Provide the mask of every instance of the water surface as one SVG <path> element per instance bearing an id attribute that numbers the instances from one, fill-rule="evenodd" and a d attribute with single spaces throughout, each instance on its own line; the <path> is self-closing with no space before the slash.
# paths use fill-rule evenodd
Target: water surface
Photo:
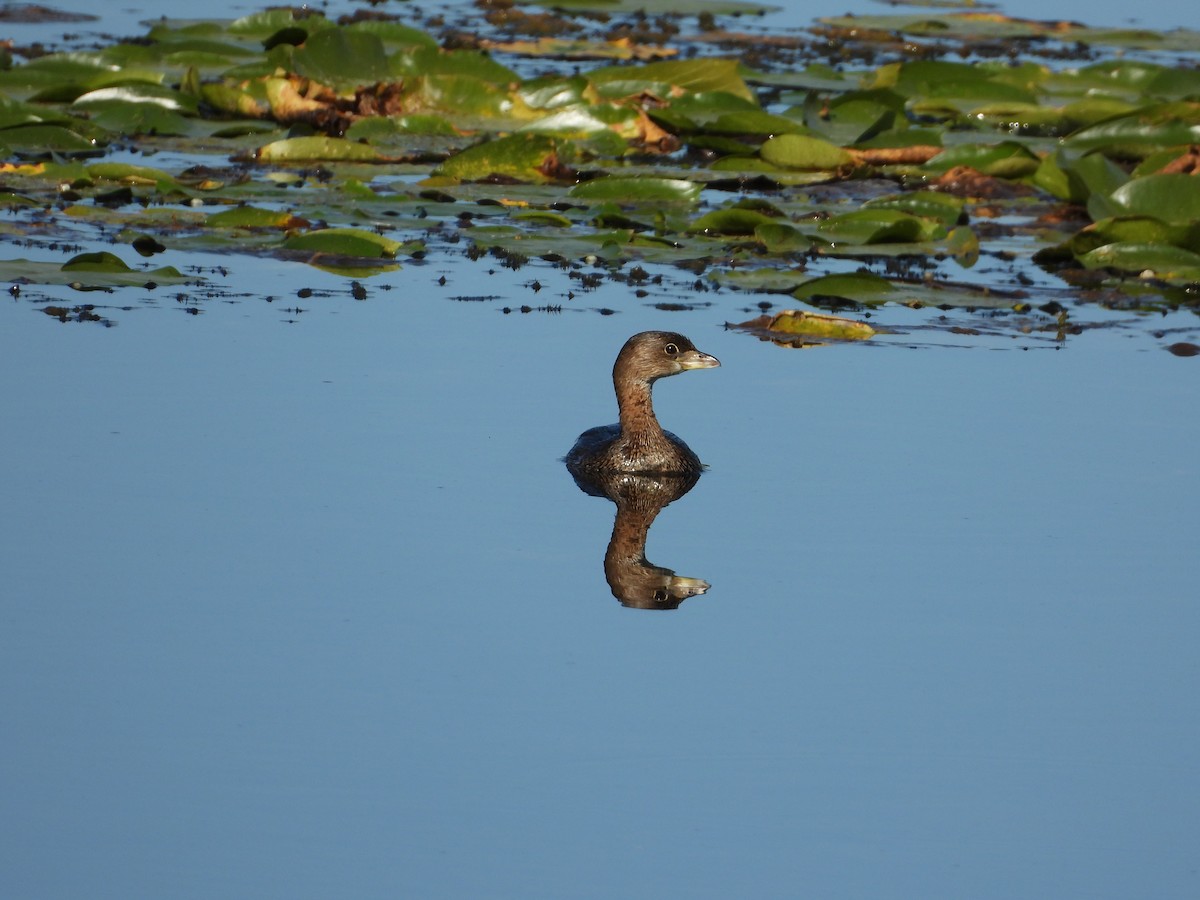
<path id="1" fill-rule="evenodd" d="M 661 312 L 612 283 L 568 301 L 566 275 L 533 267 L 514 272 L 444 257 L 366 282 L 367 300 L 353 301 L 348 279 L 280 261 L 199 257 L 194 263 L 226 266 L 227 294 L 190 315 L 169 291 L 79 295 L 67 288 L 38 288 L 66 303 L 97 302 L 115 327 L 55 321 L 21 298 L 0 303 L 0 414 L 5 516 L 0 524 L 3 819 L 0 860 L 6 892 L 19 897 L 868 897 L 1195 897 L 1198 805 L 1194 537 L 1200 524 L 1195 361 L 1164 352 L 1174 333 L 1196 341 L 1195 316 L 1174 312 L 1156 324 L 1090 307 L 1071 314 L 1098 326 L 1060 341 L 1043 332 L 963 336 L 919 329 L 938 313 L 887 308 L 877 319 L 897 332 L 864 345 L 788 351 L 722 327 L 752 314 L 753 296 L 717 292 L 690 313 Z M 648 559 L 713 586 L 672 613 L 623 609 L 602 571 L 615 507 L 580 492 L 558 460 L 582 429 L 615 419 L 608 369 L 624 338 L 647 327 L 682 330 L 723 367 L 661 382 L 655 392 L 660 417 L 711 466 L 693 490 L 661 512 L 649 534 Z M 503 313 L 522 304 L 564 306 L 562 313 Z"/>
<path id="2" fill-rule="evenodd" d="M 1194 891 L 1196 615 L 1191 545 L 1198 523 L 1192 363 L 1127 337 L 1098 331 L 1064 349 L 910 349 L 899 345 L 784 351 L 714 326 L 710 316 L 631 309 L 617 316 L 521 315 L 437 297 L 430 271 L 411 268 L 366 303 L 332 297 L 291 316 L 262 300 L 214 306 L 195 318 L 169 308 L 137 309 L 112 328 L 59 324 L 15 302 L 2 307 L 6 489 L 4 643 L 7 880 L 21 896 L 69 897 L 105 884 L 105 895 L 254 896 L 600 896 L 649 891 L 671 896 L 814 893 L 823 896 L 1191 895 Z M 671 614 L 622 609 L 601 570 L 614 507 L 580 492 L 557 460 L 581 429 L 613 418 L 606 370 L 624 335 L 644 327 L 683 328 L 724 366 L 659 384 L 659 414 L 712 465 L 693 491 L 658 516 L 647 557 L 714 586 Z"/>

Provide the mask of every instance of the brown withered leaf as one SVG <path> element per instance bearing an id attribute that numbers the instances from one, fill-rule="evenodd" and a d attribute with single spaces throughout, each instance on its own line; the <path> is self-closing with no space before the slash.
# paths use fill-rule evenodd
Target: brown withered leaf
<path id="1" fill-rule="evenodd" d="M 1182 174 L 1195 175 L 1200 174 L 1200 146 L 1191 145 L 1179 156 L 1158 170 L 1156 174 Z"/>
<path id="2" fill-rule="evenodd" d="M 1030 194 L 1032 189 L 1022 184 L 988 175 L 968 166 L 958 166 L 949 170 L 939 177 L 931 187 L 951 194 L 971 198 L 996 199 L 1013 198 Z"/>
<path id="3" fill-rule="evenodd" d="M 652 153 L 672 153 L 679 149 L 680 142 L 677 136 L 661 127 L 650 118 L 644 110 L 638 109 L 637 127 L 638 137 L 634 140 L 642 150 Z"/>

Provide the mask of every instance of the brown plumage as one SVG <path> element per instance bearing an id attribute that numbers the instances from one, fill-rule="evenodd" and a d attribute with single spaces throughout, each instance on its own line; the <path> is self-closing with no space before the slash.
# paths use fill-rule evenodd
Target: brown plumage
<path id="1" fill-rule="evenodd" d="M 564 460 L 573 472 L 618 472 L 648 474 L 698 474 L 703 467 L 699 459 L 681 439 L 660 427 L 652 403 L 652 385 L 657 379 L 692 369 L 715 367 L 721 365 L 717 359 L 696 349 L 689 339 L 679 333 L 650 331 L 634 335 L 625 343 L 614 364 L 613 378 L 619 409 L 620 423 L 590 429 L 582 433 Z"/>

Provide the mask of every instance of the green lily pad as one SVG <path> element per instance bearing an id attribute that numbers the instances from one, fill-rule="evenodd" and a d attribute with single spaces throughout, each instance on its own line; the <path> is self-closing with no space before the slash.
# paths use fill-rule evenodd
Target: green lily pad
<path id="1" fill-rule="evenodd" d="M 387 48 L 421 47 L 434 48 L 438 47 L 438 41 L 431 35 L 419 29 L 404 25 L 400 21 L 364 19 L 347 26 L 351 30 L 373 34 L 381 40 Z"/>
<path id="2" fill-rule="evenodd" d="M 1129 180 L 1129 175 L 1122 169 L 1101 153 L 1091 153 L 1072 163 L 1066 162 L 1060 153 L 1058 159 L 1067 176 L 1070 200 L 1087 203 L 1092 219 L 1101 219 L 1114 214 L 1108 200 L 1110 195 Z"/>
<path id="3" fill-rule="evenodd" d="M 774 224 L 777 220 L 769 216 L 753 210 L 733 207 L 715 210 L 700 217 L 691 224 L 690 230 L 697 232 L 730 235 L 751 235 L 762 225 Z"/>
<path id="4" fill-rule="evenodd" d="M 855 145 L 872 139 L 893 128 L 904 117 L 904 99 L 891 91 L 880 90 L 876 91 L 856 91 L 838 96 L 828 101 L 822 101 L 813 93 L 805 103 L 805 122 L 816 132 L 836 146 Z"/>
<path id="5" fill-rule="evenodd" d="M 864 209 L 892 209 L 939 222 L 946 227 L 951 227 L 960 221 L 964 214 L 964 201 L 960 198 L 946 193 L 934 191 L 913 191 L 905 193 L 889 195 L 868 200 L 863 205 Z"/>
<path id="6" fill-rule="evenodd" d="M 812 240 L 798 229 L 790 225 L 772 220 L 760 224 L 755 227 L 753 233 L 754 237 L 769 253 L 782 254 L 807 251 L 812 245 Z"/>
<path id="7" fill-rule="evenodd" d="M 969 109 L 966 117 L 968 121 L 986 125 L 1013 134 L 1061 135 L 1068 130 L 1069 121 L 1063 110 L 1040 105 L 1034 102 L 1008 102 L 1006 103 L 991 103 Z"/>
<path id="8" fill-rule="evenodd" d="M 287 211 L 264 209 L 251 206 L 240 206 L 211 214 L 206 221 L 207 226 L 218 228 L 279 229 L 293 227 L 297 221 L 296 217 Z"/>
<path id="9" fill-rule="evenodd" d="M 62 271 L 93 271 L 126 272 L 131 271 L 130 267 L 114 254 L 106 252 L 94 252 L 77 255 L 61 265 Z"/>
<path id="10" fill-rule="evenodd" d="M 559 109 L 522 127 L 521 131 L 557 135 L 561 137 L 579 137 L 607 132 L 610 126 L 609 122 L 597 115 L 595 110 L 588 105 L 581 104 L 572 107 Z M 631 110 L 623 110 L 624 114 L 630 119 L 636 119 L 636 114 Z"/>
<path id="11" fill-rule="evenodd" d="M 1040 162 L 1039 157 L 1024 145 L 1011 141 L 1004 141 L 993 144 L 965 144 L 948 147 L 927 163 L 924 168 L 936 172 L 944 172 L 957 167 L 966 166 L 988 175 L 1004 178 L 1016 178 L 1033 175 L 1038 169 Z"/>
<path id="12" fill-rule="evenodd" d="M 444 75 L 477 80 L 506 89 L 519 84 L 521 79 L 514 71 L 498 62 L 489 55 L 475 51 L 460 50 L 446 51 L 433 47 L 422 47 L 410 48 L 395 55 L 390 62 L 392 75 L 426 77 Z"/>
<path id="13" fill-rule="evenodd" d="M 151 167 L 120 163 L 97 162 L 86 167 L 86 173 L 90 178 L 101 181 L 107 181 L 132 186 L 154 186 L 158 191 L 166 192 L 180 188 L 179 182 L 166 171 Z"/>
<path id="14" fill-rule="evenodd" d="M 339 257 L 393 258 L 403 243 L 366 230 L 350 228 L 327 228 L 295 235 L 285 240 L 281 248 L 290 251 L 302 251 Z"/>
<path id="15" fill-rule="evenodd" d="M 1200 255 L 1177 247 L 1159 244 L 1114 243 L 1099 247 L 1082 255 L 1079 260 L 1087 269 L 1106 268 L 1137 273 L 1144 273 L 1163 280 L 1187 284 L 1200 283 Z"/>
<path id="16" fill-rule="evenodd" d="M 341 27 L 323 29 L 309 36 L 302 46 L 297 48 L 293 56 L 293 63 L 298 74 L 330 86 L 351 86 L 372 84 L 391 79 L 391 68 L 382 41 L 377 35 L 364 31 Z"/>
<path id="17" fill-rule="evenodd" d="M 380 156 L 376 150 L 370 146 L 343 139 L 320 136 L 311 136 L 284 139 L 270 143 L 258 149 L 255 155 L 260 162 L 270 162 L 285 163 L 319 161 L 351 161 L 368 162 L 380 160 Z"/>
<path id="18" fill-rule="evenodd" d="M 82 290 L 127 287 L 150 287 L 163 284 L 179 284 L 189 282 L 203 282 L 202 278 L 186 277 L 173 267 L 162 267 L 151 270 L 132 269 L 113 253 L 99 252 L 77 255 L 65 263 L 37 262 L 22 259 L 0 260 L 0 280 L 13 283 L 30 283 L 68 285 Z"/>
<path id="19" fill-rule="evenodd" d="M 842 148 L 822 139 L 796 134 L 786 134 L 769 139 L 759 148 L 762 159 L 772 165 L 787 169 L 814 170 L 831 170 L 854 163 L 854 157 Z"/>
<path id="20" fill-rule="evenodd" d="M 1200 221 L 1200 177 L 1180 174 L 1156 174 L 1130 180 L 1113 191 L 1107 199 L 1106 208 L 1113 210 L 1112 215 L 1141 215 L 1152 216 L 1165 222 L 1183 225 Z"/>
<path id="21" fill-rule="evenodd" d="M 164 135 L 181 136 L 189 134 L 191 130 L 188 119 L 173 110 L 150 104 L 126 104 L 118 102 L 92 104 L 89 108 L 91 120 L 94 124 L 114 134 L 135 135 Z"/>
<path id="22" fill-rule="evenodd" d="M 1067 242 L 1067 248 L 1075 257 L 1081 257 L 1092 250 L 1102 246 L 1119 243 L 1142 244 L 1175 244 L 1180 240 L 1187 240 L 1189 231 L 1193 233 L 1200 228 L 1200 224 L 1192 228 L 1173 226 L 1155 217 L 1134 215 L 1115 217 L 1104 219 L 1082 229 Z M 1196 251 L 1200 247 L 1187 247 Z"/>
<path id="23" fill-rule="evenodd" d="M 26 125 L 7 129 L 0 133 L 6 146 L 16 151 L 43 153 L 56 152 L 70 154 L 82 153 L 89 154 L 97 152 L 100 147 L 95 139 L 76 129 L 57 125 Z"/>
<path id="24" fill-rule="evenodd" d="M 703 186 L 684 179 L 640 177 L 607 176 L 578 184 L 568 191 L 567 195 L 576 199 L 595 201 L 615 201 L 619 203 L 667 203 L 692 204 L 698 201 Z"/>
<path id="25" fill-rule="evenodd" d="M 741 324 L 738 327 L 760 332 L 775 333 L 789 337 L 801 336 L 819 341 L 832 340 L 868 340 L 877 332 L 865 322 L 832 315 L 790 309 Z"/>
<path id="26" fill-rule="evenodd" d="M 802 122 L 780 115 L 769 113 L 756 108 L 721 113 L 704 127 L 705 133 L 722 134 L 729 134 L 766 137 L 784 134 L 811 134 L 810 129 Z"/>
<path id="27" fill-rule="evenodd" d="M 962 226 L 951 230 L 947 236 L 946 247 L 950 255 L 964 268 L 970 268 L 974 266 L 980 257 L 980 242 L 977 234 L 970 227 Z"/>
<path id="28" fill-rule="evenodd" d="M 76 98 L 73 103 L 74 107 L 85 109 L 116 104 L 150 105 L 166 110 L 186 115 L 194 115 L 198 112 L 195 98 L 174 89 L 162 85 L 150 83 L 134 83 L 109 86 L 90 91 Z"/>
<path id="29" fill-rule="evenodd" d="M 470 117 L 478 117 L 494 131 L 506 126 L 508 121 L 519 123 L 533 117 L 533 112 L 525 111 L 513 103 L 513 92 L 509 85 L 459 74 L 427 74 L 405 80 L 405 103 L 414 112 L 430 113 L 434 112 L 452 115 L 464 130 L 475 125 Z"/>
<path id="30" fill-rule="evenodd" d="M 946 230 L 939 222 L 927 220 L 896 209 L 875 208 L 859 210 L 831 217 L 820 222 L 817 229 L 819 236 L 835 244 L 844 243 L 856 244 L 913 243 L 945 237 Z"/>
<path id="31" fill-rule="evenodd" d="M 518 134 L 489 141 L 470 147 L 454 156 L 435 169 L 434 174 L 463 181 L 479 180 L 495 176 L 502 176 L 538 183 L 550 182 L 556 178 L 563 163 L 560 157 L 560 142 L 551 137 L 538 134 Z"/>
<path id="32" fill-rule="evenodd" d="M 51 110 L 43 106 L 25 103 L 0 95 L 0 129 L 9 129 L 26 125 L 68 124 L 73 121 L 72 117 L 66 114 Z"/>
<path id="33" fill-rule="evenodd" d="M 0 207 L 10 208 L 17 207 L 35 207 L 40 205 L 37 201 L 29 197 L 9 191 L 0 191 Z"/>
<path id="34" fill-rule="evenodd" d="M 603 97 L 621 97 L 647 92 L 668 96 L 679 93 L 723 92 L 754 102 L 756 98 L 739 73 L 737 61 L 720 59 L 691 60 L 656 62 L 634 67 L 620 66 L 600 68 L 587 73 L 587 79 Z"/>
<path id="35" fill-rule="evenodd" d="M 532 210 L 513 213 L 511 219 L 537 226 L 547 226 L 561 228 L 571 228 L 577 223 L 573 220 L 560 214 L 542 210 Z"/>
<path id="36" fill-rule="evenodd" d="M 324 28 L 333 27 L 333 23 L 320 16 L 297 17 L 292 7 L 277 7 L 245 15 L 225 25 L 228 34 L 239 36 L 243 36 L 261 39 L 268 37 L 285 28 L 301 25 L 310 32 Z"/>
<path id="37" fill-rule="evenodd" d="M 1200 142 L 1200 103 L 1179 102 L 1138 108 L 1127 114 L 1093 124 L 1066 137 L 1065 144 L 1071 150 L 1085 150 L 1099 149 L 1110 155 L 1122 155 L 1143 156 L 1154 149 Z"/>
<path id="38" fill-rule="evenodd" d="M 422 114 L 400 116 L 374 116 L 362 118 L 347 129 L 345 135 L 346 139 L 357 142 L 364 140 L 377 144 L 388 144 L 389 140 L 398 136 L 424 135 L 460 138 L 459 132 L 448 118 L 442 115 Z"/>
<path id="39" fill-rule="evenodd" d="M 896 292 L 893 283 L 882 277 L 868 272 L 859 272 L 844 274 L 835 274 L 810 278 L 794 290 L 792 294 L 795 298 L 804 300 L 822 297 L 834 297 L 858 303 L 869 304 L 885 302 Z"/>

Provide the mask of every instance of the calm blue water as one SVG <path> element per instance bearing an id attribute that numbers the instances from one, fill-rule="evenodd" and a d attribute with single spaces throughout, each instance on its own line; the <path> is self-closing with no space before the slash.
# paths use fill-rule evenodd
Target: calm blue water
<path id="1" fill-rule="evenodd" d="M 1095 331 L 1059 350 L 850 347 L 788 352 L 715 327 L 712 314 L 518 315 L 437 297 L 430 267 L 389 276 L 398 289 L 366 301 L 313 300 L 296 325 L 263 300 L 211 305 L 199 318 L 161 307 L 124 312 L 116 328 L 59 324 L 19 302 L 1 305 L 5 493 L 0 559 L 5 576 L 0 671 L 4 683 L 5 879 L 13 896 L 355 897 L 424 896 L 977 896 L 1191 897 L 1196 892 L 1197 680 L 1194 539 L 1200 519 L 1196 476 L 1195 366 L 1142 339 Z M 624 336 L 645 327 L 681 327 L 725 365 L 660 384 L 659 414 L 712 465 L 695 489 L 661 514 L 649 537 L 648 558 L 714 585 L 674 614 L 625 610 L 610 596 L 601 565 L 614 507 L 579 492 L 557 461 L 580 429 L 612 419 L 606 369 Z M 282 266 L 252 279 L 344 287 L 338 279 Z M 520 297 L 515 276 L 479 286 Z M 456 286 L 489 276 L 468 265 Z"/>
<path id="2" fill-rule="evenodd" d="M 114 328 L 55 322 L 25 299 L 0 302 L 0 497 L 0 684 L 0 884 L 19 898 L 765 897 L 1195 897 L 1200 789 L 1195 537 L 1199 529 L 1197 362 L 1164 352 L 1171 339 L 1198 340 L 1194 315 L 1156 319 L 1182 336 L 1159 338 L 1139 320 L 1082 307 L 1071 318 L 1108 325 L 1068 339 L 891 334 L 866 345 L 787 351 L 724 329 L 754 298 L 714 293 L 710 309 L 674 315 L 638 305 L 620 284 L 576 298 L 562 314 L 503 315 L 501 305 L 562 302 L 568 279 L 543 270 L 497 271 L 444 259 L 368 281 L 369 300 L 350 300 L 347 281 L 297 264 L 221 257 L 240 302 L 207 301 L 198 317 L 182 313 L 167 291 L 83 295 L 47 287 L 62 303 L 113 302 Z M 658 412 L 712 466 L 692 492 L 661 512 L 649 535 L 648 559 L 713 585 L 673 614 L 622 609 L 603 578 L 614 505 L 580 493 L 558 461 L 581 429 L 614 420 L 608 369 L 624 338 L 647 327 L 681 329 L 724 365 L 659 383 Z M 927 313 L 885 309 L 878 321 L 902 330 L 933 320 Z M 298 301 L 305 286 L 334 293 Z M 619 308 L 613 317 L 573 309 Z"/>

